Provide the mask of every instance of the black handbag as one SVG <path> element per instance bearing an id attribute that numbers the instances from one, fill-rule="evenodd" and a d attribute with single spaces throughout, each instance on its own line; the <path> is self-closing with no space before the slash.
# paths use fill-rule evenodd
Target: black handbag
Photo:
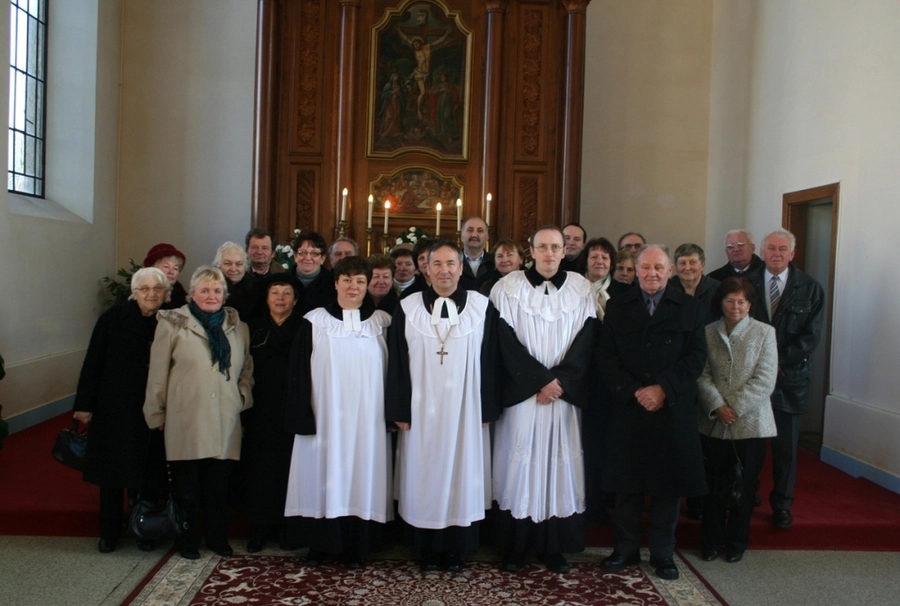
<path id="1" fill-rule="evenodd" d="M 62 430 L 58 435 L 52 449 L 52 455 L 54 459 L 67 466 L 78 471 L 83 471 L 85 454 L 87 445 L 87 431 L 83 432 L 79 432 L 79 420 L 73 419 L 71 428 Z"/>
<path id="2" fill-rule="evenodd" d="M 168 468 L 170 495 L 168 502 L 162 504 L 138 498 L 130 511 L 128 523 L 128 531 L 129 535 L 141 540 L 152 541 L 160 541 L 174 539 L 184 534 L 188 526 L 187 515 L 183 508 L 179 506 L 173 497 L 171 472 L 171 468 Z"/>

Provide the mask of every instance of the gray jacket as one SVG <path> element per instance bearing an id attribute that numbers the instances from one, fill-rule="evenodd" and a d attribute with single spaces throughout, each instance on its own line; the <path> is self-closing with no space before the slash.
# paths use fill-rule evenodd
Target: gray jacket
<path id="1" fill-rule="evenodd" d="M 716 409 L 727 404 L 735 410 L 738 416 L 736 421 L 729 427 L 727 436 L 730 440 L 776 436 L 776 429 L 770 399 L 776 383 L 778 358 L 775 330 L 767 324 L 754 320 L 748 316 L 736 325 L 729 336 L 723 319 L 706 326 L 708 356 L 704 370 L 698 381 L 698 423 L 700 432 L 705 435 L 718 438 L 725 437 L 724 426 L 717 421 Z"/>

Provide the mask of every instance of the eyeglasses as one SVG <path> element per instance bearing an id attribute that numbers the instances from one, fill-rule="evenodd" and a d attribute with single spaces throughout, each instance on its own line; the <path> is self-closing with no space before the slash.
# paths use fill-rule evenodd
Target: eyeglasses
<path id="1" fill-rule="evenodd" d="M 164 291 L 165 287 L 157 285 L 153 287 L 145 286 L 140 287 L 135 290 L 144 295 L 149 294 L 151 291 L 156 293 L 160 293 Z"/>
<path id="2" fill-rule="evenodd" d="M 304 257 L 308 256 L 313 257 L 320 256 L 323 252 L 319 250 L 308 250 L 302 249 L 295 251 L 295 255 L 300 257 Z"/>
<path id="3" fill-rule="evenodd" d="M 637 251 L 644 245 L 640 243 L 633 243 L 631 244 L 623 244 L 620 250 L 629 249 L 634 250 L 632 251 Z"/>
<path id="4" fill-rule="evenodd" d="M 743 248 L 744 247 L 749 243 L 746 242 L 737 242 L 733 243 L 730 243 L 726 244 L 726 249 L 730 249 L 729 250 L 733 249 L 737 247 Z"/>
<path id="5" fill-rule="evenodd" d="M 560 245 L 549 245 L 543 244 L 533 247 L 537 251 L 543 253 L 550 251 L 554 253 L 560 252 L 564 247 Z"/>

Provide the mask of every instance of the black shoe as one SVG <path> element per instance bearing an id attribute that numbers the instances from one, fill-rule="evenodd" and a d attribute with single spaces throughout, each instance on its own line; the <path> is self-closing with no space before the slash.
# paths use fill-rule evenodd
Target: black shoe
<path id="1" fill-rule="evenodd" d="M 783 530 L 791 528 L 793 520 L 789 510 L 779 509 L 773 510 L 773 524 L 774 528 Z"/>
<path id="2" fill-rule="evenodd" d="M 569 564 L 563 555 L 559 553 L 554 553 L 550 554 L 542 554 L 538 559 L 546 566 L 549 571 L 562 574 L 571 572 Z"/>
<path id="3" fill-rule="evenodd" d="M 115 539 L 111 539 L 101 538 L 98 543 L 98 551 L 101 553 L 110 553 L 116 550 L 117 545 L 117 541 Z"/>
<path id="4" fill-rule="evenodd" d="M 679 577 L 679 572 L 671 557 L 663 557 L 661 558 L 651 558 L 649 564 L 655 568 L 655 572 L 658 577 L 665 580 L 677 580 Z"/>
<path id="5" fill-rule="evenodd" d="M 233 554 L 233 550 L 231 546 L 227 543 L 216 545 L 207 545 L 216 555 L 223 557 L 231 557 Z"/>
<path id="6" fill-rule="evenodd" d="M 363 568 L 363 559 L 357 554 L 350 553 L 346 554 L 342 557 L 342 562 L 344 567 L 349 570 L 358 570 Z"/>
<path id="7" fill-rule="evenodd" d="M 641 564 L 639 551 L 629 555 L 614 551 L 611 555 L 601 561 L 600 568 L 605 572 L 617 572 L 629 567 Z"/>
<path id="8" fill-rule="evenodd" d="M 156 546 L 155 542 L 150 540 L 138 539 L 137 542 L 137 546 L 140 551 L 148 552 L 154 550 Z"/>
<path id="9" fill-rule="evenodd" d="M 247 553 L 257 553 L 262 551 L 266 544 L 266 540 L 257 538 L 253 538 L 248 541 L 246 549 Z"/>
<path id="10" fill-rule="evenodd" d="M 435 571 L 440 569 L 441 563 L 441 558 L 439 554 L 433 553 L 428 554 L 424 555 L 421 564 L 421 569 L 424 571 Z"/>
<path id="11" fill-rule="evenodd" d="M 713 561 L 717 559 L 719 555 L 719 549 L 709 548 L 704 548 L 702 554 L 702 559 L 708 562 Z"/>
<path id="12" fill-rule="evenodd" d="M 199 560 L 200 556 L 198 549 L 194 548 L 184 548 L 180 550 L 180 554 L 181 558 L 188 560 Z"/>
<path id="13" fill-rule="evenodd" d="M 307 555 L 305 560 L 305 564 L 310 567 L 315 567 L 319 566 L 324 562 L 325 558 L 325 554 L 320 551 L 310 549 Z"/>
<path id="14" fill-rule="evenodd" d="M 525 567 L 525 554 L 521 552 L 518 553 L 507 553 L 504 557 L 502 565 L 503 570 L 507 572 L 519 572 Z"/>
<path id="15" fill-rule="evenodd" d="M 463 563 L 458 554 L 454 553 L 446 553 L 441 555 L 440 562 L 441 560 L 441 568 L 447 571 L 456 572 L 461 571 L 463 567 Z"/>
<path id="16" fill-rule="evenodd" d="M 726 550 L 726 562 L 731 563 L 736 563 L 742 560 L 744 551 L 734 551 Z"/>
<path id="17" fill-rule="evenodd" d="M 761 506 L 762 503 L 760 495 L 758 491 L 754 493 L 753 504 L 753 508 Z"/>

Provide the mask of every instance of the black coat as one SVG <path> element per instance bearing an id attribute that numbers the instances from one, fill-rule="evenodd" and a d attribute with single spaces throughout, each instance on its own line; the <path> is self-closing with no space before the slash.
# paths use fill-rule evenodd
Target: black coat
<path id="1" fill-rule="evenodd" d="M 256 316 L 262 315 L 265 307 L 265 301 L 257 279 L 251 271 L 247 271 L 241 280 L 235 283 L 226 280 L 228 287 L 228 294 L 224 304 L 225 306 L 234 308 L 238 313 L 241 320 L 245 322 Z"/>
<path id="2" fill-rule="evenodd" d="M 80 375 L 73 410 L 92 413 L 83 477 L 86 482 L 108 487 L 141 487 L 147 479 L 156 479 L 165 467 L 161 432 L 151 432 L 145 421 L 143 410 L 150 358 L 150 348 L 155 334 L 156 316 L 143 317 L 135 300 L 125 304 L 112 307 L 101 315 L 94 328 Z"/>
<path id="3" fill-rule="evenodd" d="M 766 286 L 764 268 L 746 275 L 754 287 L 760 303 L 757 318 L 775 327 L 779 361 L 779 367 L 775 390 L 770 398 L 773 409 L 796 414 L 804 414 L 809 407 L 810 356 L 818 344 L 824 320 L 824 291 L 817 281 L 791 263 L 787 280 L 773 318 L 769 317 L 765 299 Z"/>
<path id="4" fill-rule="evenodd" d="M 608 492 L 637 494 L 644 493 L 662 496 L 699 496 L 706 492 L 703 464 L 696 415 L 697 380 L 703 370 L 707 353 L 702 313 L 695 299 L 669 286 L 665 292 L 653 316 L 648 314 L 640 289 L 634 288 L 609 300 L 597 349 L 599 371 L 611 395 L 607 455 L 601 487 Z M 656 384 L 663 388 L 667 398 L 661 409 L 650 413 L 639 405 L 634 394 L 639 388 Z"/>
<path id="5" fill-rule="evenodd" d="M 721 317 L 721 310 L 712 310 L 712 299 L 721 282 L 707 275 L 702 277 L 693 296 L 700 303 L 704 326 Z M 675 276 L 669 281 L 669 285 L 682 292 L 685 292 L 679 278 Z"/>
<path id="6" fill-rule="evenodd" d="M 248 521 L 252 524 L 279 524 L 283 517 L 294 435 L 285 430 L 285 393 L 291 349 L 302 320 L 296 309 L 280 326 L 276 325 L 268 314 L 250 320 L 248 324 L 250 336 L 250 350 L 254 365 L 253 407 L 240 414 L 245 431 L 242 446 L 242 465 L 246 473 L 248 493 Z"/>
<path id="7" fill-rule="evenodd" d="M 325 267 L 321 267 L 318 275 L 309 284 L 305 285 L 301 283 L 300 293 L 295 313 L 299 311 L 301 316 L 313 309 L 326 306 L 331 303 L 334 303 L 337 299 L 334 277 L 331 271 Z M 300 274 L 296 274 L 299 279 Z"/>
<path id="8" fill-rule="evenodd" d="M 745 275 L 749 272 L 755 271 L 764 267 L 764 263 L 758 255 L 753 254 L 749 266 L 741 273 L 736 272 L 729 262 L 707 275 L 710 277 L 720 282 L 729 277 Z"/>
<path id="9" fill-rule="evenodd" d="M 472 270 L 467 259 L 464 259 L 463 266 L 463 272 L 460 278 L 458 287 L 465 290 L 478 290 L 482 283 L 489 278 L 495 268 L 493 257 L 490 253 L 485 253 L 482 261 L 479 266 L 477 276 Z"/>

